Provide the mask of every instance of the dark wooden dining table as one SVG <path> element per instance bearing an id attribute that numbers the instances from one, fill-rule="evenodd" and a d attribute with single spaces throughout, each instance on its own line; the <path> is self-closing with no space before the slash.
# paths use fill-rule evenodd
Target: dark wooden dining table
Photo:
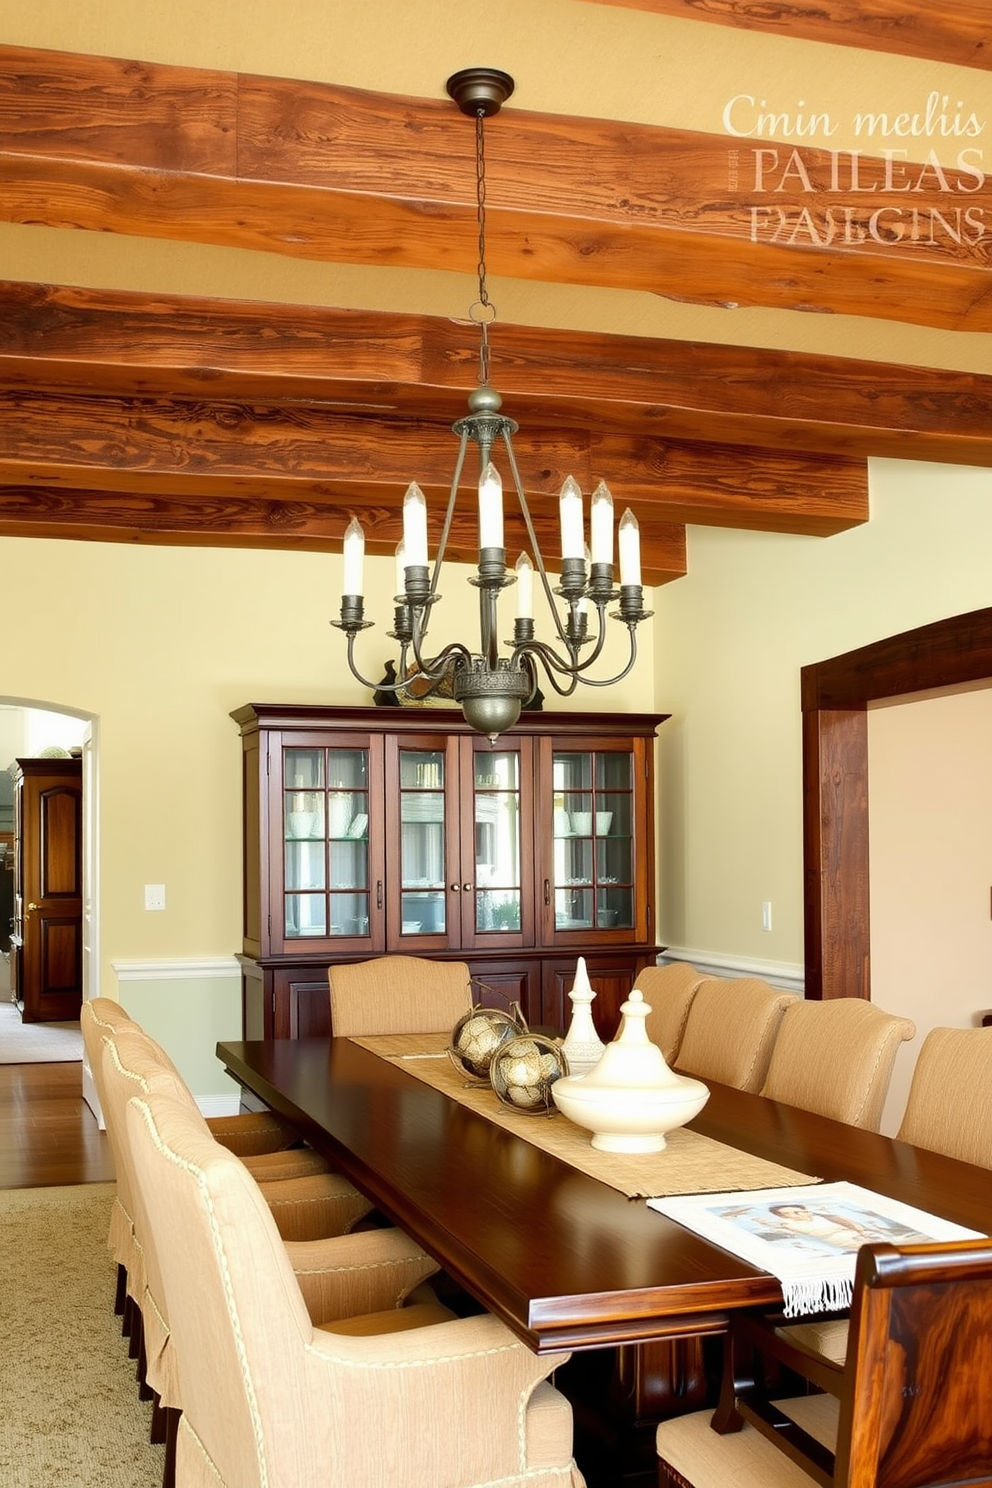
<path id="1" fill-rule="evenodd" d="M 577 1171 L 554 1156 L 449 1098 L 403 1069 L 345 1038 L 219 1043 L 217 1055 L 233 1078 L 294 1124 L 310 1143 L 370 1196 L 387 1217 L 415 1237 L 476 1300 L 498 1316 L 537 1352 L 586 1349 L 722 1332 L 732 1309 L 781 1304 L 781 1289 L 776 1279 L 618 1191 Z M 980 1169 L 751 1094 L 711 1083 L 710 1100 L 690 1126 L 708 1137 L 826 1181 L 845 1180 L 985 1233 L 992 1233 L 992 1174 Z M 559 1115 L 530 1120 L 565 1120 Z"/>

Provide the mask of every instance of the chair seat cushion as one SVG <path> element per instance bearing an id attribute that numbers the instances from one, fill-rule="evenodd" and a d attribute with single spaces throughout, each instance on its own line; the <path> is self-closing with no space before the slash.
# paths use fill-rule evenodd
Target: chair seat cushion
<path id="1" fill-rule="evenodd" d="M 664 1422 L 657 1428 L 656 1442 L 659 1459 L 691 1488 L 774 1488 L 808 1488 L 814 1480 L 747 1423 L 739 1433 L 719 1435 L 711 1428 L 712 1411 L 706 1410 Z M 775 1402 L 778 1407 L 811 1435 L 833 1450 L 839 1404 L 833 1396 L 811 1395 Z"/>
<path id="2" fill-rule="evenodd" d="M 352 1317 L 340 1320 L 330 1320 L 318 1325 L 321 1331 L 352 1336 L 372 1336 L 393 1333 L 454 1320 L 455 1314 L 441 1304 L 436 1302 L 416 1304 Z"/>
<path id="3" fill-rule="evenodd" d="M 790 1325 L 784 1331 L 790 1339 L 823 1356 L 841 1367 L 846 1363 L 849 1325 L 846 1319 L 828 1319 L 820 1321 Z"/>

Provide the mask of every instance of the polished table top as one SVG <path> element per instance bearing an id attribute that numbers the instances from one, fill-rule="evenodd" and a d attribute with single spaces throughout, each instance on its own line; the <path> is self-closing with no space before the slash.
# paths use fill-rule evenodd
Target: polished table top
<path id="1" fill-rule="evenodd" d="M 388 1217 L 416 1238 L 465 1288 L 540 1353 L 723 1330 L 729 1309 L 781 1302 L 779 1282 L 650 1209 L 577 1171 L 345 1038 L 219 1043 L 218 1056 L 233 1077 L 294 1123 L 310 1143 L 368 1194 Z M 992 1233 L 992 1183 L 989 1172 L 769 1100 L 711 1083 L 711 1100 L 690 1127 L 712 1138 L 829 1181 L 845 1179 L 985 1233 Z"/>

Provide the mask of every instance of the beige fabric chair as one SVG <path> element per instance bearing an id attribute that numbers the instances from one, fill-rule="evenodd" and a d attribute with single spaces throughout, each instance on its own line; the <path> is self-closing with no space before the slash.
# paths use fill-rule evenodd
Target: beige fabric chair
<path id="1" fill-rule="evenodd" d="M 764 1082 L 772 1049 L 784 1011 L 794 999 L 793 994 L 783 992 L 756 978 L 706 978 L 698 986 L 691 1004 L 677 1061 L 678 1070 L 704 1080 L 709 1079 L 749 1092 L 758 1092 Z"/>
<path id="2" fill-rule="evenodd" d="M 157 1046 L 135 1026 L 121 1026 L 116 1033 L 103 1035 L 101 1056 L 107 1130 L 116 1134 L 115 1163 L 119 1187 L 123 1180 L 132 1216 L 136 1260 L 128 1274 L 128 1290 L 141 1312 L 145 1378 L 165 1407 L 179 1407 L 178 1384 L 170 1362 L 168 1317 L 164 1304 L 156 1248 L 136 1190 L 133 1156 L 128 1142 L 125 1115 L 128 1100 L 134 1095 L 164 1090 L 187 1107 L 191 1123 L 213 1141 L 208 1128 L 185 1084 L 157 1056 Z M 261 1190 L 284 1241 L 308 1241 L 345 1234 L 371 1207 L 371 1203 L 344 1179 L 328 1173 L 263 1183 Z M 232 1154 L 232 1159 L 248 1169 L 246 1163 Z"/>
<path id="3" fill-rule="evenodd" d="M 265 1111 L 206 1118 L 215 1138 L 239 1156 L 246 1158 L 294 1149 L 295 1157 L 271 1164 L 269 1176 L 301 1176 L 303 1172 L 323 1170 L 327 1166 L 316 1154 L 298 1146 L 300 1134 L 273 1112 Z M 104 997 L 86 1001 L 81 1009 L 80 1020 L 89 1065 L 100 1097 L 98 1042 L 104 1032 L 111 1032 L 123 1026 L 140 1027 L 118 1002 Z M 171 1063 L 163 1049 L 161 1057 Z"/>
<path id="4" fill-rule="evenodd" d="M 368 961 L 335 965 L 328 970 L 332 1035 L 345 1037 L 381 1034 L 449 1032 L 461 1016 L 471 1010 L 472 1000 L 469 968 L 465 962 L 433 960 L 414 956 L 390 955 Z"/>
<path id="5" fill-rule="evenodd" d="M 919 1053 L 903 1119 L 897 1134 L 899 1140 L 992 1170 L 992 1028 L 935 1028 L 926 1036 Z"/>
<path id="6" fill-rule="evenodd" d="M 199 1129 L 189 1110 L 170 1096 L 152 1093 L 129 1102 L 127 1124 L 139 1191 L 156 1239 L 176 1346 L 184 1408 L 178 1431 L 176 1478 L 179 1488 L 377 1488 L 394 1483 L 409 1488 L 456 1488 L 499 1483 L 502 1488 L 579 1488 L 583 1481 L 571 1459 L 571 1411 L 566 1401 L 545 1380 L 566 1355 L 536 1356 L 491 1315 L 461 1318 L 410 1331 L 367 1337 L 315 1327 L 267 1206 L 247 1171 Z"/>
<path id="7" fill-rule="evenodd" d="M 887 1244 L 864 1246 L 858 1256 L 851 1320 L 852 1348 L 844 1368 L 834 1368 L 796 1348 L 785 1332 L 744 1314 L 731 1321 L 723 1388 L 717 1412 L 703 1411 L 666 1421 L 656 1429 L 660 1488 L 672 1482 L 682 1488 L 892 1488 L 931 1488 L 940 1482 L 988 1488 L 992 1456 L 992 1247 L 985 1240 L 897 1248 Z M 783 1391 L 783 1364 L 818 1391 L 771 1400 L 765 1379 L 774 1379 Z"/>
<path id="8" fill-rule="evenodd" d="M 898 1046 L 916 1035 L 913 1021 L 890 1014 L 860 998 L 841 998 L 822 1001 L 792 1000 L 782 1016 L 761 1095 L 871 1131 L 878 1131 Z"/>
<path id="9" fill-rule="evenodd" d="M 690 1008 L 698 987 L 707 977 L 687 962 L 673 962 L 665 965 L 646 967 L 638 975 L 633 985 L 640 991 L 651 1010 L 646 1019 L 646 1027 L 649 1040 L 660 1048 L 665 1059 L 671 1066 L 675 1061 L 681 1045 Z"/>

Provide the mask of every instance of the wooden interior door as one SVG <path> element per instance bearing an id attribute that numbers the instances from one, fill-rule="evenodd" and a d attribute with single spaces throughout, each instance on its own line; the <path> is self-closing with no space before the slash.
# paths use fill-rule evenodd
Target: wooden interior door
<path id="1" fill-rule="evenodd" d="M 82 997 L 82 771 L 79 759 L 17 760 L 19 771 L 15 797 L 16 873 L 15 892 L 15 928 L 20 938 L 16 991 L 24 1022 L 73 1020 L 79 1017 Z"/>

